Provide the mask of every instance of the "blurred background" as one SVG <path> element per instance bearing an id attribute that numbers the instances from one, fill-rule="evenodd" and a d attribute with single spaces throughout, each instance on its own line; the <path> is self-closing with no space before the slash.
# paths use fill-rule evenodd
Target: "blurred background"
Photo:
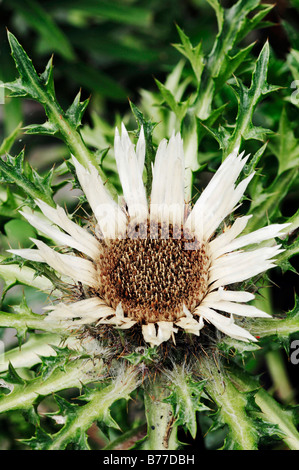
<path id="1" fill-rule="evenodd" d="M 97 118 L 113 126 L 116 114 L 122 116 L 129 111 L 128 99 L 137 104 L 144 90 L 158 91 L 153 78 L 164 82 L 167 75 L 179 61 L 181 56 L 171 44 L 179 42 L 176 24 L 188 35 L 193 45 L 201 41 L 205 52 L 210 51 L 217 33 L 216 15 L 207 0 L 100 0 L 0 0 L 0 81 L 12 81 L 17 75 L 14 63 L 11 56 L 6 34 L 6 28 L 13 33 L 27 52 L 38 72 L 42 73 L 50 56 L 54 54 L 54 72 L 57 98 L 65 110 L 81 88 L 83 98 L 92 97 L 83 122 L 95 128 Z M 254 31 L 246 38 L 245 43 L 257 41 L 254 51 L 257 55 L 267 37 L 277 58 L 283 60 L 289 51 L 291 45 L 296 48 L 299 42 L 297 34 L 299 21 L 298 0 L 279 0 L 264 20 L 272 22 L 273 26 Z M 20 122 L 25 125 L 44 121 L 44 112 L 40 105 L 32 101 L 6 98 L 5 105 L 0 107 L 0 136 L 1 140 L 12 132 Z M 26 143 L 27 156 L 38 166 L 51 164 L 64 156 L 65 147 L 51 138 L 23 135 L 14 148 L 16 154 Z M 90 145 L 97 136 L 86 128 L 85 137 Z M 222 5 L 230 7 L 235 1 L 223 0 Z M 43 157 L 40 158 L 39 145 L 43 146 Z"/>
<path id="2" fill-rule="evenodd" d="M 140 90 L 156 90 L 154 77 L 164 82 L 165 77 L 179 60 L 180 56 L 172 44 L 180 42 L 175 25 L 178 24 L 186 33 L 194 45 L 202 41 L 203 49 L 208 52 L 211 48 L 217 33 L 217 23 L 215 14 L 207 0 L 98 0 L 1 0 L 0 5 L 0 81 L 10 81 L 16 77 L 15 65 L 11 57 L 6 35 L 6 28 L 10 30 L 18 39 L 31 58 L 38 72 L 42 73 L 50 56 L 54 53 L 55 79 L 57 96 L 63 108 L 68 107 L 81 87 L 84 98 L 91 96 L 91 103 L 85 116 L 87 123 L 94 111 L 102 118 L 113 124 L 116 113 L 123 114 L 128 111 L 128 98 L 134 102 L 139 102 Z M 295 7 L 298 0 L 280 0 L 265 20 L 272 21 L 275 25 L 264 30 L 255 30 L 246 40 L 247 44 L 257 39 L 256 54 L 267 37 L 278 58 L 284 58 L 290 47 L 290 36 L 295 37 L 299 19 L 299 14 Z M 0 108 L 1 137 L 7 136 L 21 120 L 24 125 L 43 118 L 42 109 L 35 103 L 13 99 Z M 235 2 L 226 0 L 221 3 L 225 6 L 230 6 Z M 26 143 L 31 147 L 31 138 L 26 137 Z M 34 137 L 33 144 L 36 148 L 38 137 Z M 47 144 L 43 137 L 42 144 Z"/>

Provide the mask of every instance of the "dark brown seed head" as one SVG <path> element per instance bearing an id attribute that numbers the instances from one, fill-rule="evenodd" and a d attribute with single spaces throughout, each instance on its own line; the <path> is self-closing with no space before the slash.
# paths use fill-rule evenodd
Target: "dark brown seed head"
<path id="1" fill-rule="evenodd" d="M 205 245 L 190 235 L 183 231 L 183 228 L 163 227 L 159 224 L 156 233 L 146 228 L 142 238 L 134 237 L 135 233 L 128 233 L 128 238 L 119 240 L 110 240 L 105 246 L 97 265 L 100 287 L 97 294 L 115 309 L 120 302 L 126 316 L 142 323 L 150 323 L 160 321 L 175 321 L 184 315 L 183 304 L 191 311 L 197 306 L 206 294 L 208 286 L 208 271 L 210 263 Z M 142 234 L 142 230 L 138 230 L 138 235 Z"/>

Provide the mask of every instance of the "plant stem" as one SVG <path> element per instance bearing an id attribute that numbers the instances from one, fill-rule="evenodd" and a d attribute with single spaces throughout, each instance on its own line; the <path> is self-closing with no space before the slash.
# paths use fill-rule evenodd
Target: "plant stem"
<path id="1" fill-rule="evenodd" d="M 77 437 L 91 426 L 94 421 L 101 420 L 105 420 L 105 417 L 108 415 L 110 406 L 116 401 L 123 398 L 128 400 L 130 395 L 138 385 L 136 369 L 130 367 L 110 385 L 99 391 L 95 391 L 90 400 L 87 404 L 80 407 L 75 418 L 70 425 L 67 425 L 55 435 L 54 434 L 52 443 L 48 446 L 48 450 L 59 450 L 64 449 L 69 442 L 76 442 Z"/>
<path id="2" fill-rule="evenodd" d="M 294 424 L 291 414 L 283 409 L 283 408 L 274 398 L 270 396 L 268 392 L 262 388 L 259 388 L 255 395 L 255 403 L 259 406 L 267 421 L 278 426 L 285 435 L 282 439 L 291 450 L 299 450 L 299 433 Z M 229 373 L 236 386 L 243 392 L 256 390 L 259 385 L 255 379 L 237 368 L 233 368 Z"/>
<path id="3" fill-rule="evenodd" d="M 272 184 L 272 185 L 267 188 L 267 192 L 270 196 L 261 204 L 256 208 L 254 208 L 254 216 L 249 221 L 243 233 L 246 234 L 265 226 L 265 221 L 269 219 L 278 209 L 280 202 L 283 200 L 298 174 L 298 168 L 294 168 L 281 174 Z"/>
<path id="4" fill-rule="evenodd" d="M 281 350 L 274 350 L 267 352 L 266 357 L 267 364 L 274 386 L 274 390 L 277 395 L 282 402 L 288 404 L 294 404 L 293 397 L 294 399 L 294 393 L 287 374 Z"/>
<path id="5" fill-rule="evenodd" d="M 18 368 L 30 367 L 41 362 L 41 356 L 52 356 L 56 354 L 51 345 L 58 346 L 61 342 L 61 337 L 58 335 L 46 333 L 41 333 L 37 334 L 31 334 L 29 338 L 22 346 L 11 349 L 3 354 L 3 361 L 0 355 L 0 373 L 7 370 L 10 362 L 15 369 Z"/>
<path id="6" fill-rule="evenodd" d="M 238 391 L 220 365 L 217 365 L 213 358 L 208 358 L 202 357 L 198 364 L 201 377 L 207 381 L 205 387 L 206 391 L 217 405 L 223 422 L 227 424 L 229 429 L 229 433 L 231 437 L 233 450 L 253 450 L 257 449 L 257 434 L 252 421 L 248 416 L 245 408 L 247 404 L 247 400 L 246 396 Z"/>
<path id="7" fill-rule="evenodd" d="M 79 131 L 66 119 L 65 115 L 60 106 L 55 103 L 51 103 L 45 94 L 46 105 L 43 103 L 50 120 L 58 127 L 64 141 L 69 148 L 71 153 L 76 157 L 81 164 L 87 168 L 90 163 L 97 168 L 102 179 L 111 193 L 113 197 L 117 197 L 116 191 L 113 185 L 109 183 L 103 171 L 99 166 L 95 156 L 86 146 Z"/>
<path id="8" fill-rule="evenodd" d="M 5 257 L 0 256 L 0 275 L 4 280 L 7 287 L 14 285 L 16 282 L 22 284 L 32 287 L 34 287 L 39 290 L 50 293 L 54 287 L 48 278 L 42 275 L 36 275 L 36 271 L 29 267 L 25 266 L 21 268 L 16 264 L 1 264 L 2 261 L 5 261 Z"/>
<path id="9" fill-rule="evenodd" d="M 96 368 L 92 359 L 86 360 L 79 360 L 70 361 L 65 365 L 64 370 L 58 367 L 54 370 L 50 376 L 46 378 L 40 377 L 31 381 L 27 384 L 14 386 L 12 392 L 7 395 L 1 397 L 0 406 L 0 413 L 10 410 L 23 409 L 28 409 L 36 400 L 40 396 L 47 396 L 58 391 L 74 387 L 81 388 L 82 384 L 91 382 L 94 380 L 98 380 L 101 374 L 103 366 L 102 362 L 99 362 Z"/>
<path id="10" fill-rule="evenodd" d="M 143 438 L 146 434 L 146 423 L 144 423 L 140 425 L 129 430 L 119 437 L 107 445 L 103 450 L 127 450 L 131 448 L 136 442 Z"/>
<path id="11" fill-rule="evenodd" d="M 143 447 L 144 449 L 151 450 L 174 450 L 178 448 L 178 445 L 176 437 L 176 432 L 175 419 L 173 415 L 171 405 L 163 402 L 167 395 L 166 385 L 163 379 L 159 377 L 152 381 L 149 379 L 145 386 L 145 410 L 147 421 L 147 439 Z"/>
<path id="12" fill-rule="evenodd" d="M 285 338 L 289 338 L 289 335 L 293 334 L 298 332 L 299 322 L 299 318 L 294 316 L 294 317 L 263 319 L 255 319 L 255 321 L 246 320 L 246 329 L 248 329 L 253 336 L 258 336 L 261 338 L 273 336 L 277 336 L 282 339 Z"/>
<path id="13" fill-rule="evenodd" d="M 274 385 L 274 389 L 280 399 L 285 403 L 290 403 L 291 399 L 292 399 L 294 394 L 287 373 L 284 361 L 282 355 L 281 351 L 277 350 L 271 350 L 266 353 L 265 358 L 268 368 L 270 374 Z M 271 290 L 267 287 L 259 290 L 259 295 L 255 300 L 255 306 L 265 312 L 271 314 L 273 310 L 271 299 Z"/>
<path id="14" fill-rule="evenodd" d="M 0 327 L 14 328 L 20 331 L 25 331 L 29 328 L 30 329 L 42 329 L 40 330 L 61 334 L 65 333 L 65 327 L 59 325 L 59 322 L 46 322 L 43 315 L 25 312 L 16 314 L 17 313 L 4 312 L 0 311 Z"/>

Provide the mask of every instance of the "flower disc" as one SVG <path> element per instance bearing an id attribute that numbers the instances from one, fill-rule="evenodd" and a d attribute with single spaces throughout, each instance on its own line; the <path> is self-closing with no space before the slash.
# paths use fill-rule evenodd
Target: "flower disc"
<path id="1" fill-rule="evenodd" d="M 125 315 L 134 320 L 140 322 L 175 321 L 184 316 L 184 305 L 190 310 L 194 309 L 207 293 L 209 260 L 205 245 L 189 235 L 183 232 L 183 227 L 174 231 L 171 225 L 167 234 L 159 226 L 155 239 L 148 229 L 146 238 L 129 238 L 118 240 L 112 240 L 105 246 L 97 267 L 99 274 L 100 285 L 99 296 L 104 298 L 115 309 L 120 301 Z"/>

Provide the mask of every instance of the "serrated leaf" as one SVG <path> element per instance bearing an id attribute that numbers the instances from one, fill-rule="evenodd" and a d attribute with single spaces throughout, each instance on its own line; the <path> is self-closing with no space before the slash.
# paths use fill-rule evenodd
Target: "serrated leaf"
<path id="1" fill-rule="evenodd" d="M 233 88 L 235 90 L 238 102 L 238 116 L 237 114 L 235 129 L 228 142 L 228 146 L 225 153 L 229 154 L 236 146 L 240 146 L 242 139 L 248 140 L 250 139 L 263 140 L 265 135 L 272 132 L 270 130 L 254 126 L 252 122 L 253 114 L 257 105 L 262 98 L 270 93 L 279 89 L 280 88 L 267 84 L 267 75 L 269 59 L 269 45 L 267 41 L 262 49 L 255 65 L 255 68 L 252 75 L 252 79 L 250 88 L 247 88 L 241 81 L 237 79 Z"/>
<path id="2" fill-rule="evenodd" d="M 155 347 L 149 347 L 147 348 L 140 348 L 128 355 L 127 355 L 123 357 L 131 363 L 131 364 L 136 365 L 141 364 L 139 363 L 149 364 L 156 361 L 157 355 L 157 351 Z"/>
<path id="3" fill-rule="evenodd" d="M 28 422 L 34 426 L 36 429 L 40 424 L 40 419 L 38 414 L 34 406 L 31 407 L 23 412 L 23 415 L 27 422 Z"/>
<path id="4" fill-rule="evenodd" d="M 14 183 L 20 187 L 26 195 L 28 197 L 32 200 L 36 199 L 40 199 L 53 206 L 54 204 L 52 197 L 52 192 L 51 183 L 53 175 L 53 168 L 43 177 L 38 174 L 34 169 L 24 162 L 24 150 L 22 150 L 15 158 L 7 154 L 6 161 L 0 158 L 0 177 L 2 182 L 9 183 Z"/>
<path id="5" fill-rule="evenodd" d="M 220 124 L 217 130 L 203 124 L 204 128 L 211 134 L 218 143 L 219 144 L 219 148 L 225 150 L 228 146 L 231 138 L 231 134 L 226 128 L 221 125 Z"/>
<path id="6" fill-rule="evenodd" d="M 42 89 L 44 85 L 37 73 L 31 61 L 26 53 L 13 34 L 8 31 L 8 39 L 12 50 L 12 54 L 21 77 L 14 82 L 10 83 L 5 83 L 4 86 L 12 91 L 13 96 L 24 96 L 29 95 L 31 98 L 45 102 L 45 98 Z"/>
<path id="7" fill-rule="evenodd" d="M 153 145 L 152 136 L 153 131 L 157 124 L 157 123 L 153 122 L 149 119 L 146 119 L 143 114 L 140 110 L 135 104 L 130 101 L 130 106 L 133 113 L 138 124 L 138 129 L 140 133 L 141 126 L 143 127 L 146 147 L 145 150 L 145 166 L 147 175 L 146 188 L 147 195 L 149 195 L 151 190 L 152 180 L 152 165 L 154 162 L 155 154 Z"/>
<path id="8" fill-rule="evenodd" d="M 222 341 L 217 344 L 220 350 L 223 351 L 229 358 L 233 354 L 234 357 L 238 357 L 242 360 L 246 358 L 251 354 L 261 349 L 259 345 L 255 343 L 250 343 L 239 341 L 229 337 L 222 339 Z"/>
<path id="9" fill-rule="evenodd" d="M 173 46 L 182 54 L 189 60 L 192 67 L 198 83 L 200 81 L 201 77 L 204 66 L 204 55 L 202 51 L 201 43 L 194 47 L 192 45 L 188 37 L 178 25 L 176 25 L 182 44 L 174 44 Z"/>
<path id="10" fill-rule="evenodd" d="M 215 413 L 210 415 L 217 427 L 227 425 L 227 433 L 224 445 L 224 449 L 243 450 L 252 450 L 257 449 L 258 439 L 257 431 L 252 420 L 248 415 L 246 409 L 248 398 L 246 394 L 239 391 L 232 382 L 226 373 L 225 368 L 220 365 L 213 357 L 205 357 L 198 363 L 198 370 L 201 376 L 206 378 L 205 390 L 217 407 Z"/>
<path id="11" fill-rule="evenodd" d="M 169 375 L 172 383 L 169 387 L 171 391 L 170 395 L 162 401 L 171 405 L 176 419 L 176 426 L 182 426 L 190 432 L 191 436 L 195 439 L 197 430 L 197 422 L 196 415 L 197 411 L 204 411 L 210 409 L 200 401 L 204 391 L 205 380 L 196 383 L 184 369 L 185 367 L 175 366 Z"/>
<path id="12" fill-rule="evenodd" d="M 257 166 L 259 163 L 267 147 L 268 143 L 267 141 L 263 146 L 259 148 L 255 154 L 251 157 L 249 161 L 245 166 L 243 170 L 244 175 L 245 177 L 249 176 L 252 172 L 256 170 Z"/>
<path id="13" fill-rule="evenodd" d="M 0 85 L 11 90 L 14 96 L 28 96 L 42 104 L 49 119 L 48 123 L 45 123 L 40 129 L 42 133 L 56 134 L 65 141 L 71 152 L 83 165 L 87 166 L 91 163 L 98 168 L 100 174 L 103 176 L 103 172 L 98 166 L 95 156 L 86 146 L 74 125 L 66 116 L 56 99 L 54 93 L 54 87 L 52 79 L 52 65 L 49 61 L 44 73 L 40 77 L 37 73 L 30 59 L 16 38 L 12 33 L 8 32 L 8 37 L 13 57 L 20 75 L 20 77 L 15 82 L 3 83 Z M 115 191 L 112 185 L 108 183 L 107 185 L 110 189 L 114 197 L 116 197 Z M 32 133 L 36 132 L 38 128 L 35 126 L 30 128 Z M 73 66 L 68 62 L 67 67 Z"/>
<path id="14" fill-rule="evenodd" d="M 8 372 L 5 378 L 6 378 L 7 381 L 12 384 L 24 385 L 26 383 L 24 379 L 22 379 L 15 369 L 11 363 L 9 363 L 8 368 Z"/>
<path id="15" fill-rule="evenodd" d="M 229 375 L 236 384 L 238 388 L 246 392 L 249 398 L 247 406 L 250 415 L 255 423 L 257 431 L 259 435 L 259 440 L 262 441 L 265 436 L 266 442 L 270 438 L 269 433 L 274 430 L 274 438 L 281 438 L 291 450 L 298 450 L 299 446 L 299 434 L 296 428 L 297 421 L 294 414 L 297 410 L 293 407 L 285 407 L 279 403 L 264 389 L 260 385 L 257 378 L 247 374 L 239 368 L 233 367 L 228 372 Z M 262 420 L 262 423 L 256 420 L 257 418 Z M 254 395 L 254 404 L 252 399 Z M 258 408 L 256 413 L 256 406 Z"/>
<path id="16" fill-rule="evenodd" d="M 247 17 L 241 29 L 238 34 L 237 39 L 238 40 L 240 40 L 244 38 L 251 31 L 261 28 L 265 28 L 269 26 L 273 26 L 273 23 L 269 22 L 262 22 L 262 20 L 274 7 L 274 5 L 262 4 L 258 5 L 257 6 L 257 12 L 251 17 Z"/>
<path id="17" fill-rule="evenodd" d="M 265 225 L 265 219 L 270 220 L 275 220 L 276 217 L 280 216 L 280 205 L 292 186 L 298 174 L 298 170 L 295 168 L 286 171 L 276 178 L 266 189 L 263 184 L 262 178 L 256 178 L 256 181 L 251 185 L 250 190 L 251 204 L 249 212 L 255 215 L 251 218 L 243 233 L 245 234 L 262 227 Z"/>
<path id="18" fill-rule="evenodd" d="M 109 431 L 112 427 L 112 429 L 120 430 L 120 428 L 116 421 L 112 418 L 111 414 L 109 409 L 105 411 L 105 413 L 101 419 L 102 420 L 97 421 L 97 424 L 100 429 L 107 438 L 109 439 Z"/>
<path id="19" fill-rule="evenodd" d="M 212 103 L 216 89 L 216 85 L 215 80 L 217 79 L 219 85 L 225 81 L 225 77 L 220 77 L 223 72 L 226 77 L 229 69 L 232 74 L 235 66 L 237 67 L 242 54 L 238 58 L 238 53 L 232 58 L 228 59 L 230 53 L 238 39 L 239 34 L 247 23 L 247 15 L 258 6 L 259 0 L 240 0 L 229 8 L 222 8 L 217 0 L 212 0 L 208 2 L 214 9 L 216 13 L 219 31 L 211 51 L 207 59 L 205 68 L 202 75 L 201 85 L 199 90 L 198 97 L 195 103 L 195 112 L 198 117 L 203 120 L 207 119 L 211 113 L 212 109 Z"/>
<path id="20" fill-rule="evenodd" d="M 68 108 L 66 112 L 66 116 L 75 127 L 76 129 L 80 127 L 81 125 L 81 120 L 85 110 L 88 105 L 90 99 L 89 98 L 82 102 L 80 102 L 81 92 L 82 91 L 79 91 L 70 107 Z"/>
<path id="21" fill-rule="evenodd" d="M 174 96 L 170 90 L 158 80 L 156 79 L 155 81 L 167 106 L 176 114 L 178 120 L 181 121 L 183 120 L 188 110 L 190 103 L 190 97 L 187 101 L 181 102 L 177 102 Z"/>
<path id="22" fill-rule="evenodd" d="M 244 327 L 250 331 L 250 333 L 262 339 L 265 338 L 272 338 L 277 341 L 278 344 L 285 348 L 287 353 L 289 353 L 290 341 L 290 335 L 292 335 L 299 332 L 299 298 L 296 294 L 294 308 L 290 311 L 283 317 L 275 317 L 268 319 L 257 319 L 253 322 L 252 320 L 247 319 L 244 323 Z"/>
<path id="23" fill-rule="evenodd" d="M 80 389 L 83 383 L 91 383 L 100 380 L 102 372 L 103 366 L 101 362 L 95 363 L 91 360 L 83 359 L 78 358 L 67 362 L 63 371 L 60 367 L 53 368 L 52 373 L 48 376 L 38 375 L 32 379 L 20 384 L 19 380 L 8 374 L 3 377 L 6 382 L 13 385 L 12 389 L 10 393 L 1 397 L 0 402 L 0 414 L 11 410 L 27 410 L 34 404 L 39 402 L 42 398 L 62 390 L 74 388 Z"/>
<path id="24" fill-rule="evenodd" d="M 224 84 L 233 74 L 239 66 L 241 64 L 243 64 L 248 55 L 251 51 L 254 45 L 254 43 L 246 47 L 247 48 L 242 49 L 236 54 L 232 57 L 226 55 L 223 61 L 222 61 L 218 76 L 215 79 L 215 90 L 219 90 Z"/>
<path id="25" fill-rule="evenodd" d="M 130 394 L 136 387 L 136 383 L 134 374 L 130 376 L 132 369 L 128 370 L 128 380 L 124 381 L 120 381 L 105 387 L 101 390 L 94 389 L 90 395 L 88 403 L 82 405 L 70 404 L 60 397 L 58 399 L 66 419 L 64 426 L 55 434 L 51 436 L 52 440 L 47 443 L 45 448 L 51 450 L 61 450 L 65 449 L 67 445 L 72 444 L 78 445 L 79 441 L 83 446 L 85 441 L 84 436 L 93 422 L 100 421 L 109 427 L 117 425 L 111 416 L 109 409 L 114 402 L 122 398 L 128 399 Z"/>
<path id="26" fill-rule="evenodd" d="M 0 364 L 0 372 L 6 371 L 8 367 L 8 363 L 11 362 L 16 369 L 21 368 L 29 368 L 37 364 L 41 361 L 40 357 L 45 355 L 56 354 L 50 344 L 56 344 L 58 345 L 61 341 L 61 336 L 47 333 L 39 333 L 37 334 L 31 333 L 29 339 L 23 344 L 19 347 L 13 348 L 6 351 L 4 355 L 4 360 Z"/>
<path id="27" fill-rule="evenodd" d="M 297 237 L 295 233 L 295 240 L 293 236 L 290 237 L 290 240 L 282 240 L 281 242 L 282 246 L 285 251 L 279 255 L 278 255 L 276 263 L 280 268 L 282 270 L 282 274 L 289 270 L 295 273 L 295 274 L 299 274 L 298 273 L 295 267 L 289 261 L 291 258 L 299 253 L 299 235 L 297 232 Z"/>
<path id="28" fill-rule="evenodd" d="M 53 123 L 47 121 L 43 124 L 32 124 L 25 127 L 24 128 L 26 134 L 31 135 L 37 134 L 44 135 L 56 135 L 59 131 L 59 130 L 58 126 Z"/>
<path id="29" fill-rule="evenodd" d="M 299 139 L 296 138 L 290 121 L 289 120 L 285 108 L 283 108 L 280 119 L 279 124 L 278 132 L 276 136 L 272 137 L 269 142 L 269 148 L 276 157 L 278 159 L 279 165 L 278 175 L 282 174 L 283 172 L 287 170 L 295 167 L 299 167 Z"/>
<path id="30" fill-rule="evenodd" d="M 45 379 L 51 375 L 54 370 L 58 368 L 62 371 L 65 371 L 65 366 L 70 360 L 73 354 L 73 351 L 71 351 L 67 348 L 61 348 L 53 344 L 50 345 L 56 354 L 48 356 L 40 356 L 41 364 L 39 368 L 39 374 Z"/>
<path id="31" fill-rule="evenodd" d="M 52 440 L 51 435 L 50 435 L 43 430 L 39 425 L 36 429 L 35 436 L 34 436 L 29 439 L 22 439 L 21 442 L 25 444 L 31 448 L 33 450 L 42 450 L 47 449 L 52 442 Z"/>
<path id="32" fill-rule="evenodd" d="M 214 10 L 216 15 L 218 26 L 218 30 L 221 31 L 223 25 L 224 15 L 224 9 L 221 5 L 218 0 L 207 0 L 208 2 Z"/>
<path id="33" fill-rule="evenodd" d="M 55 95 L 55 91 L 53 73 L 53 55 L 49 60 L 47 64 L 44 72 L 40 75 L 40 79 L 41 81 L 45 86 L 50 95 L 54 97 Z"/>
<path id="34" fill-rule="evenodd" d="M 20 134 L 21 132 L 21 127 L 22 123 L 19 123 L 19 124 L 11 133 L 8 137 L 4 139 L 0 147 L 0 155 L 2 155 L 8 153 L 11 149 L 12 146 Z"/>

